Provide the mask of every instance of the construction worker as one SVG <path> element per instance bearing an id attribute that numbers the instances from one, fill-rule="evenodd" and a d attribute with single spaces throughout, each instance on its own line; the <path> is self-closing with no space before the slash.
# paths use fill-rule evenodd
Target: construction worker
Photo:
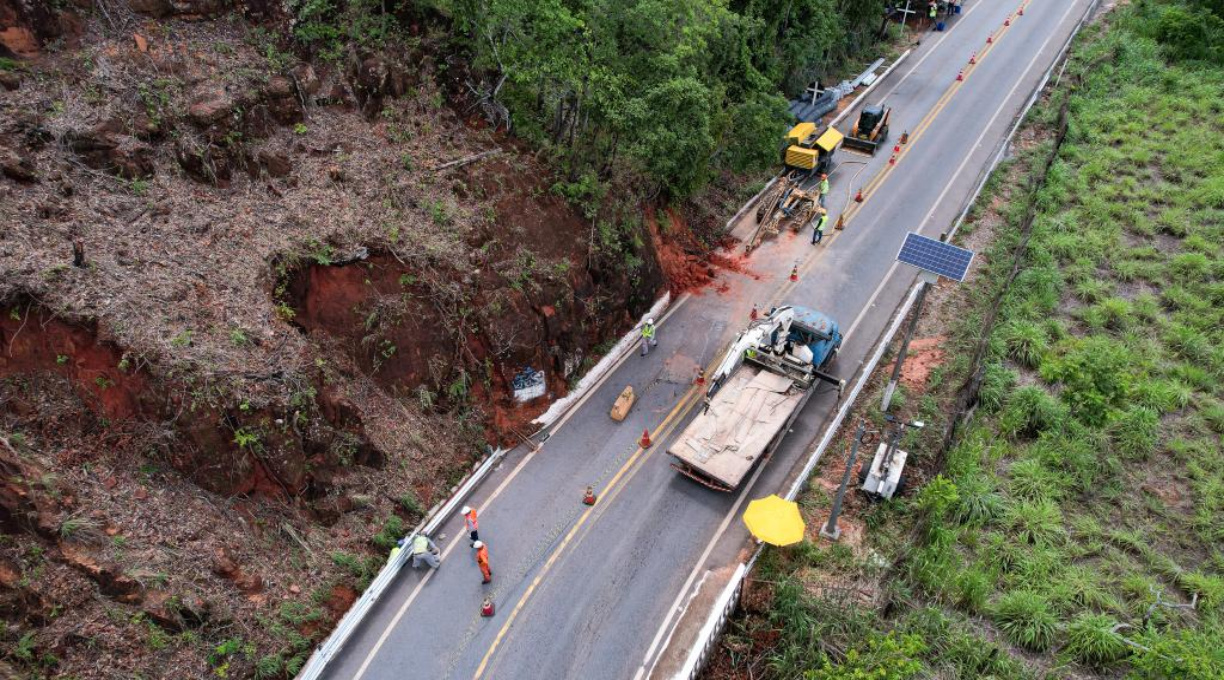
<path id="1" fill-rule="evenodd" d="M 655 337 L 656 331 L 653 318 L 648 318 L 641 329 L 641 356 L 645 356 L 648 354 L 650 347 L 657 346 L 657 341 Z"/>
<path id="2" fill-rule="evenodd" d="M 830 185 L 828 179 L 828 174 L 822 173 L 820 177 L 820 181 L 818 186 L 819 190 L 819 204 L 821 208 L 824 208 L 826 204 L 826 197 L 830 190 Z"/>
<path id="3" fill-rule="evenodd" d="M 934 0 L 930 0 L 929 5 L 928 12 L 930 20 L 931 20 L 933 24 L 937 17 L 938 3 Z"/>
<path id="4" fill-rule="evenodd" d="M 819 210 L 819 216 L 815 224 L 811 244 L 816 245 L 822 241 L 828 221 L 828 213 L 822 206 Z"/>
<path id="5" fill-rule="evenodd" d="M 479 539 L 478 532 L 478 519 L 476 510 L 468 506 L 463 506 L 461 513 L 465 520 L 466 527 L 470 536 L 470 541 L 473 546 Z"/>
<path id="6" fill-rule="evenodd" d="M 487 548 L 483 542 L 478 540 L 473 543 L 473 546 L 476 550 L 476 560 L 483 577 L 482 583 L 487 584 L 491 582 L 491 571 L 489 565 L 489 558 Z"/>
<path id="7" fill-rule="evenodd" d="M 440 562 L 438 555 L 439 550 L 432 540 L 422 533 L 418 533 L 412 538 L 411 545 L 412 567 L 417 569 L 422 562 L 435 569 L 439 566 Z"/>

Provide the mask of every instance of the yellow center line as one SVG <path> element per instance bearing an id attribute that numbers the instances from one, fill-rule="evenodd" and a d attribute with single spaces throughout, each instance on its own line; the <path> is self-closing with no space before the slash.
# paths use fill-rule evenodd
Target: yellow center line
<path id="1" fill-rule="evenodd" d="M 507 620 L 499 631 L 489 649 L 484 656 L 473 677 L 477 680 L 482 677 L 491 659 L 516 618 L 539 585 L 570 542 L 588 520 L 597 506 L 592 506 L 585 510 L 563 540 L 553 551 L 546 563 L 516 604 Z M 671 423 L 677 416 L 688 412 L 695 401 L 693 397 L 702 393 L 693 385 L 656 429 L 656 437 L 661 442 L 675 426 Z M 647 449 L 639 447 L 602 490 L 604 497 L 603 504 L 607 504 L 619 492 L 618 483 L 625 474 L 638 460 Z"/>
<path id="2" fill-rule="evenodd" d="M 898 164 L 923 135 L 968 79 L 976 68 L 996 46 L 1001 38 L 1010 30 L 1012 26 L 1004 26 L 990 34 L 990 41 L 976 57 L 977 64 L 967 65 L 964 70 L 964 80 L 954 81 L 908 137 L 907 142 L 896 155 Z M 896 168 L 896 164 L 888 164 L 862 188 L 863 202 L 855 202 L 841 215 L 846 229 L 849 224 L 869 198 L 875 193 Z M 766 310 L 783 299 L 797 286 L 797 282 L 786 281 L 764 306 Z M 813 268 L 827 248 L 808 255 L 800 265 L 799 272 L 801 278 Z M 838 236 L 836 232 L 827 238 L 830 243 Z M 1009 15 L 1009 19 L 1014 19 L 1016 15 Z M 1026 8 L 1029 3 L 1025 2 L 1022 6 Z"/>
<path id="3" fill-rule="evenodd" d="M 561 542 L 553 551 L 538 574 L 516 604 L 481 661 L 472 679 L 479 680 L 487 669 L 490 661 L 515 620 L 547 574 L 594 512 L 597 506 L 592 506 L 585 510 Z M 922 136 L 975 70 L 977 63 L 964 68 L 964 80 L 954 81 L 914 130 L 897 156 L 898 163 Z M 661 443 L 679 423 L 676 418 L 685 416 L 702 399 L 693 399 L 702 392 L 693 385 L 656 429 L 656 437 Z M 602 490 L 603 499 L 598 507 L 604 507 L 616 499 L 622 489 L 637 471 L 626 476 L 648 449 L 639 447 Z M 848 223 L 870 197 L 891 174 L 897 165 L 889 164 L 862 188 L 863 203 L 857 202 L 843 213 L 843 220 Z M 1005 26 L 991 34 L 991 41 L 975 58 L 979 65 L 1011 27 Z M 788 295 L 796 286 L 798 282 L 786 281 L 771 298 L 767 308 Z M 806 273 L 815 265 L 825 248 L 806 257 L 800 268 L 801 273 Z M 714 361 L 707 367 L 707 372 L 714 369 L 725 349 L 715 355 Z M 829 240 L 836 238 L 836 232 Z"/>

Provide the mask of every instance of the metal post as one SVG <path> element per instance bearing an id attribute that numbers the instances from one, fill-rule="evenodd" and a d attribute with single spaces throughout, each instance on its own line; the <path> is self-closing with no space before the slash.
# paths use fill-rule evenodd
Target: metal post
<path id="1" fill-rule="evenodd" d="M 897 385 L 902 367 L 907 354 L 909 344 L 918 323 L 927 291 L 931 285 L 930 281 L 924 279 L 920 289 L 912 312 L 913 316 L 904 336 L 890 380 L 885 390 L 881 407 L 881 411 L 886 412 L 890 404 Z"/>
<path id="2" fill-rule="evenodd" d="M 865 430 L 865 421 L 860 420 L 841 484 L 836 494 L 831 512 L 827 523 L 819 532 L 821 536 L 836 542 L 840 536 L 840 529 L 838 523 L 843 501 L 850 479 L 856 458 L 858 448 Z"/>

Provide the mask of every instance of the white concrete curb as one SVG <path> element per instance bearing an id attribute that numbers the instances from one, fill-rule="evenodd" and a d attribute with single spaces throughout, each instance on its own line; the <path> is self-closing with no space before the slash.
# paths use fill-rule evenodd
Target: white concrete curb
<path id="1" fill-rule="evenodd" d="M 327 665 L 343 647 L 376 602 L 392 583 L 410 556 L 410 550 L 402 549 L 385 565 L 362 595 L 349 609 L 331 634 L 314 652 L 297 676 L 296 680 L 315 680 L 321 676 Z M 434 506 L 421 525 L 405 537 L 405 546 L 419 533 L 429 535 L 434 533 L 448 517 L 455 513 L 458 507 L 506 454 L 507 450 L 500 448 L 482 462 L 477 464 L 467 478 L 446 501 Z"/>
<path id="2" fill-rule="evenodd" d="M 607 374 L 611 371 L 620 360 L 639 343 L 639 330 L 648 318 L 661 319 L 663 313 L 671 304 L 671 295 L 670 290 L 657 300 L 651 308 L 628 333 L 622 337 L 604 357 L 581 378 L 578 384 L 570 394 L 554 402 L 545 413 L 531 422 L 540 426 L 540 432 L 549 427 L 559 419 Z"/>

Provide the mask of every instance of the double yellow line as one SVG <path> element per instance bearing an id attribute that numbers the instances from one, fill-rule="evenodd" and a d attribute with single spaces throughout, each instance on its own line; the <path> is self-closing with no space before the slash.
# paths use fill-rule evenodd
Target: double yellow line
<path id="1" fill-rule="evenodd" d="M 530 598 L 569 544 L 592 516 L 597 507 L 603 507 L 612 501 L 634 475 L 626 475 L 648 449 L 639 446 L 636 450 L 601 491 L 602 499 L 599 505 L 588 507 L 570 529 L 516 604 L 481 661 L 474 675 L 474 680 L 479 680 L 487 669 L 489 663 L 509 629 Z M 660 424 L 656 430 L 655 437 L 657 443 L 662 444 L 680 422 L 677 418 L 686 414 L 693 404 L 700 400 L 693 397 L 703 394 L 695 385 L 690 387 L 682 398 Z"/>
<path id="2" fill-rule="evenodd" d="M 889 164 L 862 187 L 863 202 L 855 202 L 841 215 L 846 229 L 850 223 L 866 202 L 892 173 L 900 162 L 926 131 L 955 95 L 967 81 L 977 66 L 994 48 L 1002 37 L 1011 29 L 1010 25 L 1005 25 L 992 33 L 986 46 L 975 58 L 976 64 L 968 64 L 963 71 L 963 80 L 954 81 L 923 119 L 919 123 L 896 155 L 897 164 Z M 787 280 L 762 308 L 767 309 L 776 305 L 794 290 L 799 282 Z M 821 249 L 807 256 L 798 269 L 801 277 L 809 273 L 826 249 Z M 836 231 L 826 240 L 831 243 L 838 235 Z M 1027 8 L 1028 2 L 1024 2 L 1020 7 Z M 1015 19 L 1015 15 L 1009 15 L 1009 21 Z"/>
<path id="3" fill-rule="evenodd" d="M 639 446 L 602 490 L 602 502 L 585 510 L 551 554 L 537 575 L 517 602 L 482 659 L 472 679 L 480 680 L 488 669 L 490 662 L 518 616 L 569 545 L 591 518 L 597 507 L 604 507 L 615 499 L 633 476 L 633 469 L 648 449 Z M 969 65 L 964 72 L 964 80 L 955 81 L 922 120 L 897 154 L 898 163 L 921 137 L 975 70 L 976 65 Z M 701 400 L 702 391 L 695 385 L 688 389 L 682 398 L 657 427 L 655 437 L 660 445 L 667 439 L 692 407 Z M 874 194 L 897 166 L 890 163 L 861 189 L 864 203 Z M 787 280 L 775 293 L 765 308 L 775 305 L 791 293 L 798 283 Z M 979 63 L 987 56 L 1010 27 L 1005 26 L 991 34 L 991 40 L 975 60 Z M 818 260 L 823 249 L 807 256 L 799 269 L 802 274 L 808 273 Z M 842 214 L 847 225 L 864 205 L 856 202 Z M 707 368 L 707 372 L 713 369 L 726 348 L 715 354 L 714 360 Z M 829 240 L 837 237 L 836 232 Z"/>

